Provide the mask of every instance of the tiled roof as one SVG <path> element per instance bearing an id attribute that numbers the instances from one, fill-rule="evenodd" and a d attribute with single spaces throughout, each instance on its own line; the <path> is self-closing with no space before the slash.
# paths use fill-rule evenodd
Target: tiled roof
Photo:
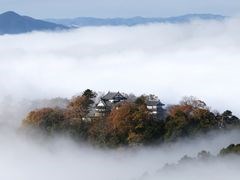
<path id="1" fill-rule="evenodd" d="M 117 92 L 109 92 L 104 96 L 101 98 L 105 100 L 110 100 L 116 98 L 114 97 L 119 96 L 123 98 L 124 99 L 126 99 L 121 93 Z"/>
<path id="2" fill-rule="evenodd" d="M 157 100 L 151 100 L 146 102 L 147 106 L 164 106 L 163 102 L 162 104 L 161 101 Z"/>

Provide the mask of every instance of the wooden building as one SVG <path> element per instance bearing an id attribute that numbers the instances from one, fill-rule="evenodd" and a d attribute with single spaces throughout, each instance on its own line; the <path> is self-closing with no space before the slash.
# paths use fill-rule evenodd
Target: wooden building
<path id="1" fill-rule="evenodd" d="M 95 116 L 104 116 L 111 111 L 112 108 L 119 103 L 123 102 L 123 101 L 127 100 L 127 98 L 119 92 L 108 92 L 105 96 L 104 95 L 96 106 L 95 112 Z"/>

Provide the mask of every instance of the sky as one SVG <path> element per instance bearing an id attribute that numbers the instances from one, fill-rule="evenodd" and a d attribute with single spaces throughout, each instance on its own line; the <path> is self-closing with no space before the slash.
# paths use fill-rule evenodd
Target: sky
<path id="1" fill-rule="evenodd" d="M 3 12 L 11 10 L 23 14 L 35 17 L 36 18 L 53 18 L 76 17 L 82 16 L 99 17 L 131 17 L 136 16 L 155 17 L 159 17 L 174 16 L 191 13 L 211 13 L 225 15 L 229 16 L 238 15 L 240 10 L 240 1 L 234 0 L 201 0 L 196 1 L 190 0 L 126 0 L 82 0 L 50 0 L 40 0 L 42 1 L 34 0 L 0 0 L 0 12 Z"/>

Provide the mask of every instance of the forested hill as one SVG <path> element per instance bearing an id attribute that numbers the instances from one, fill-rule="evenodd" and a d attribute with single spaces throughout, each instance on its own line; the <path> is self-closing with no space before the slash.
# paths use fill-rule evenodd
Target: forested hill
<path id="1" fill-rule="evenodd" d="M 66 107 L 47 107 L 35 110 L 29 113 L 23 121 L 23 128 L 28 127 L 35 129 L 39 129 L 48 134 L 61 133 L 67 133 L 75 139 L 88 142 L 97 145 L 114 147 L 125 146 L 155 144 L 177 140 L 180 138 L 193 137 L 201 133 L 207 133 L 213 130 L 217 131 L 237 129 L 240 127 L 240 122 L 239 118 L 233 115 L 231 111 L 227 110 L 221 113 L 217 112 L 212 112 L 208 106 L 203 101 L 193 97 L 186 97 L 178 104 L 162 108 L 163 104 L 157 101 L 161 111 L 159 117 L 153 110 L 155 106 L 152 102 L 156 101 L 157 97 L 153 95 L 144 95 L 137 97 L 133 95 L 129 95 L 125 94 L 122 101 L 118 101 L 121 94 L 117 92 L 115 97 L 109 97 L 114 93 L 109 93 L 99 99 L 96 93 L 88 89 L 80 95 L 72 98 Z M 110 98 L 110 101 L 106 100 Z M 94 111 L 99 113 L 93 113 Z"/>

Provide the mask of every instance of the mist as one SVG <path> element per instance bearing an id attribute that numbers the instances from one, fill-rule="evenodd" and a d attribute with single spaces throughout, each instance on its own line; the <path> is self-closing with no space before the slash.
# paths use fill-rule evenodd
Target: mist
<path id="1" fill-rule="evenodd" d="M 238 109 L 240 102 L 235 100 L 239 97 L 239 55 L 239 49 L 240 43 L 238 34 L 240 19 L 229 19 L 224 22 L 212 21 L 208 22 L 196 21 L 186 24 L 165 24 L 131 27 L 95 27 L 83 28 L 73 31 L 59 33 L 47 32 L 38 32 L 21 35 L 6 35 L 0 37 L 0 51 L 1 55 L 0 68 L 0 77 L 1 97 L 28 98 L 34 99 L 38 98 L 65 97 L 70 97 L 88 88 L 98 91 L 121 91 L 139 95 L 143 93 L 155 93 L 166 104 L 176 103 L 184 96 L 193 95 L 203 100 L 212 107 L 220 111 L 230 109 L 239 115 Z"/>
<path id="2" fill-rule="evenodd" d="M 179 142 L 158 147 L 107 150 L 109 149 L 97 149 L 81 143 L 77 143 L 68 138 L 59 135 L 51 138 L 41 137 L 39 135 L 27 136 L 18 132 L 11 132 L 11 130 L 6 128 L 1 128 L 0 137 L 1 143 L 0 156 L 1 160 L 0 167 L 4 170 L 0 174 L 0 178 L 9 180 L 16 179 L 22 180 L 39 179 L 57 179 L 61 180 L 68 179 L 86 179 L 84 180 L 101 179 L 111 180 L 114 179 L 139 180 L 144 179 L 148 180 L 153 179 L 160 179 L 172 180 L 177 178 L 182 179 L 194 179 L 198 180 L 207 179 L 226 179 L 239 176 L 239 158 L 220 158 L 215 160 L 204 162 L 185 164 L 179 168 L 166 171 L 163 169 L 166 163 L 177 163 L 186 153 L 190 156 L 194 156 L 202 150 L 207 150 L 216 155 L 221 148 L 230 144 L 239 142 L 239 132 L 230 132 L 225 134 L 219 133 L 213 133 L 205 136 L 190 140 L 185 139 Z"/>
<path id="3" fill-rule="evenodd" d="M 145 93 L 158 95 L 162 102 L 166 104 L 176 103 L 184 96 L 195 96 L 203 100 L 214 109 L 221 111 L 228 109 L 232 110 L 234 114 L 240 115 L 239 87 L 240 47 L 240 18 L 232 18 L 222 22 L 212 21 L 195 21 L 184 24 L 154 24 L 145 26 L 125 27 L 87 27 L 71 31 L 59 32 L 36 32 L 20 35 L 8 35 L 0 36 L 0 101 L 0 126 L 0 166 L 3 171 L 0 174 L 1 179 L 9 180 L 16 179 L 20 180 L 41 179 L 83 179 L 87 180 L 100 179 L 110 180 L 135 179 L 191 179 L 229 179 L 240 175 L 236 168 L 239 163 L 239 159 L 220 159 L 206 163 L 191 164 L 172 171 L 160 171 L 166 163 L 177 163 L 183 155 L 195 156 L 202 150 L 207 150 L 216 156 L 220 149 L 232 143 L 239 143 L 239 131 L 225 133 L 214 133 L 199 137 L 193 140 L 184 139 L 179 142 L 158 147 L 152 147 L 136 149 L 126 149 L 108 150 L 98 149 L 82 143 L 77 143 L 65 136 L 58 136 L 50 138 L 34 134 L 29 136 L 20 132 L 21 122 L 28 112 L 34 108 L 32 101 L 39 99 L 48 99 L 58 97 L 68 98 L 81 92 L 88 88 L 98 91 L 120 91 L 139 95 Z"/>

